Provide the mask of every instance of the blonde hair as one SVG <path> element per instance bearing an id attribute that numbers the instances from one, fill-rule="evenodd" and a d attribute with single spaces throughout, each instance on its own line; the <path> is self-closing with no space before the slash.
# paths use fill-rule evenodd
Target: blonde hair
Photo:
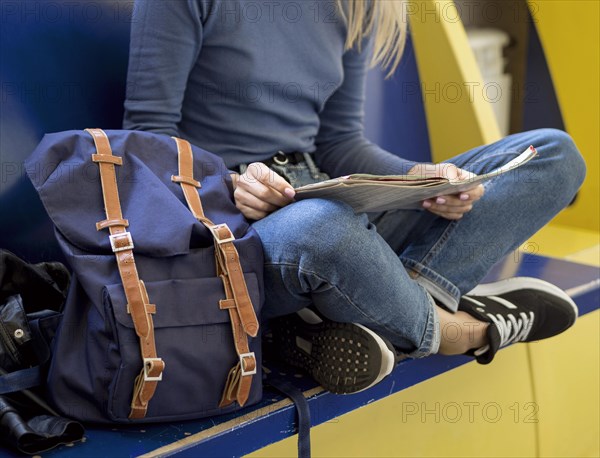
<path id="1" fill-rule="evenodd" d="M 363 39 L 373 33 L 373 53 L 370 64 L 372 66 L 380 65 L 388 71 L 387 77 L 391 76 L 399 63 L 404 49 L 407 27 L 407 19 L 404 0 L 338 0 L 339 9 L 347 24 L 346 50 L 356 46 L 359 50 Z"/>

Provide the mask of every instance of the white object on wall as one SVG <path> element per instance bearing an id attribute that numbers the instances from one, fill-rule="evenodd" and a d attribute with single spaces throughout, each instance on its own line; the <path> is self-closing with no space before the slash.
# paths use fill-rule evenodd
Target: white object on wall
<path id="1" fill-rule="evenodd" d="M 506 60 L 503 56 L 503 51 L 510 41 L 509 35 L 503 31 L 491 28 L 466 28 L 468 40 L 482 74 L 484 82 L 483 92 L 486 98 L 491 104 L 499 126 L 500 132 L 503 136 L 508 135 L 509 131 L 512 80 L 510 75 L 505 72 Z"/>

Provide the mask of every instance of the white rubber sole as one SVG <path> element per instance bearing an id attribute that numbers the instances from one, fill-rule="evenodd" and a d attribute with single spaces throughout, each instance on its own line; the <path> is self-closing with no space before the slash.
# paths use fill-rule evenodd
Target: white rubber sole
<path id="1" fill-rule="evenodd" d="M 577 306 L 570 296 L 564 291 L 555 285 L 539 279 L 531 277 L 515 277 L 491 283 L 479 285 L 465 295 L 470 296 L 490 296 L 499 295 L 518 290 L 529 289 L 546 292 L 562 299 L 568 303 L 572 307 L 575 314 L 575 322 L 577 319 L 579 311 Z"/>
<path id="2" fill-rule="evenodd" d="M 376 378 L 372 384 L 356 392 L 360 392 L 366 390 L 380 382 L 380 381 L 391 373 L 395 365 L 395 355 L 379 335 L 362 325 L 357 323 L 353 323 L 362 329 L 366 332 L 370 334 L 377 343 L 381 351 L 382 357 L 382 365 L 379 376 Z"/>
<path id="3" fill-rule="evenodd" d="M 395 354 L 390 350 L 388 346 L 379 335 L 362 325 L 357 323 L 352 323 L 356 326 L 362 329 L 366 333 L 370 335 L 377 344 L 381 352 L 382 360 L 381 366 L 379 374 L 371 384 L 360 390 L 353 392 L 355 393 L 363 391 L 368 389 L 380 382 L 384 378 L 390 374 L 394 368 L 395 364 Z M 313 325 L 321 323 L 323 321 L 318 315 L 308 308 L 297 311 L 296 314 L 304 321 Z M 298 346 L 308 353 L 312 350 L 302 342 L 297 342 Z"/>

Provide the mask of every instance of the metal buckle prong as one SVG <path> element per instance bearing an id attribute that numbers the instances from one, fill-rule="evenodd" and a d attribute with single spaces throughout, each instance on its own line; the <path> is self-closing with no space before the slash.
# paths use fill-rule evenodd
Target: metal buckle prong
<path id="1" fill-rule="evenodd" d="M 255 354 L 254 352 L 250 352 L 248 353 L 243 353 L 239 355 L 240 361 L 241 375 L 244 376 L 253 375 L 257 373 L 257 367 Z M 255 363 L 254 369 L 247 372 L 244 368 L 244 358 L 250 358 L 254 359 Z"/>
<path id="2" fill-rule="evenodd" d="M 109 238 L 111 246 L 113 252 L 118 252 L 126 250 L 132 250 L 134 247 L 133 241 L 130 232 L 119 233 L 110 235 Z M 122 237 L 126 237 L 128 244 L 125 246 L 119 247 L 116 245 L 117 239 Z"/>
<path id="3" fill-rule="evenodd" d="M 144 381 L 161 381 L 162 379 L 162 370 L 159 376 L 155 377 L 150 376 L 148 373 L 149 368 L 151 367 L 151 363 L 154 362 L 162 362 L 162 358 L 145 358 L 143 359 L 144 367 Z"/>

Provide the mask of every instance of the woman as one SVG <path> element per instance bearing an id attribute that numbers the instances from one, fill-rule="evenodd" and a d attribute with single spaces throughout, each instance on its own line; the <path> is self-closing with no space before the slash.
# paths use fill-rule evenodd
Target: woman
<path id="1" fill-rule="evenodd" d="M 480 363 L 490 363 L 498 349 L 515 342 L 538 340 L 562 332 L 574 323 L 578 311 L 572 300 L 558 288 L 538 279 L 518 278 L 477 286 L 494 263 L 526 240 L 572 200 L 585 175 L 585 165 L 571 139 L 563 132 L 546 129 L 509 136 L 501 141 L 466 152 L 439 166 L 410 162 L 385 151 L 363 138 L 364 77 L 369 64 L 381 64 L 392 72 L 400 60 L 406 28 L 402 1 L 311 1 L 180 0 L 174 1 L 137 1 L 134 11 L 124 127 L 180 136 L 205 149 L 220 155 L 236 174 L 235 203 L 257 230 L 264 244 L 266 293 L 265 318 L 282 317 L 272 326 L 285 359 L 308 370 L 326 389 L 346 394 L 370 387 L 391 372 L 397 353 L 419 358 L 433 353 L 473 355 Z M 352 173 L 395 174 L 439 174 L 449 177 L 485 173 L 509 161 L 532 143 L 540 155 L 519 169 L 462 193 L 424 201 L 419 211 L 394 211 L 376 215 L 356 215 L 341 202 L 313 199 L 294 202 L 294 185 Z"/>

